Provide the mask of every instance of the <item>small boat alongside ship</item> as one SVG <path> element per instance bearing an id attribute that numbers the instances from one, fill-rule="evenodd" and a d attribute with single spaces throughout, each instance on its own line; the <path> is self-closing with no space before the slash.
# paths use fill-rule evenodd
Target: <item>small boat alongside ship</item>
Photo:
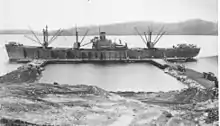
<path id="1" fill-rule="evenodd" d="M 120 43 L 113 42 L 113 41 L 106 38 L 106 32 L 99 32 L 99 37 L 95 37 L 85 44 L 82 44 L 83 40 L 88 32 L 84 35 L 82 40 L 79 43 L 78 38 L 78 32 L 76 27 L 76 40 L 73 45 L 73 47 L 65 48 L 54 48 L 49 45 L 63 32 L 60 30 L 58 30 L 53 37 L 49 40 L 48 26 L 43 30 L 43 42 L 40 42 L 35 33 L 32 31 L 35 37 L 35 39 L 25 36 L 28 38 L 40 44 L 42 46 L 28 46 L 14 42 L 10 42 L 5 45 L 9 59 L 9 60 L 14 62 L 37 59 L 72 59 L 70 60 L 79 59 L 96 60 L 102 61 L 111 60 L 115 61 L 126 60 L 133 60 L 131 59 L 139 60 L 156 58 L 161 59 L 192 59 L 198 55 L 201 49 L 195 45 L 189 44 L 180 44 L 176 46 L 169 48 L 156 48 L 155 46 L 159 41 L 161 37 L 166 33 L 161 30 L 157 35 L 154 41 L 152 41 L 152 36 L 153 32 L 149 29 L 148 33 L 144 33 L 145 40 L 140 33 L 137 28 L 135 28 L 137 32 L 141 37 L 143 41 L 147 48 L 142 48 L 136 49 L 128 47 L 127 43 L 123 44 L 120 39 Z M 92 48 L 83 48 L 83 46 L 87 45 L 92 43 Z"/>

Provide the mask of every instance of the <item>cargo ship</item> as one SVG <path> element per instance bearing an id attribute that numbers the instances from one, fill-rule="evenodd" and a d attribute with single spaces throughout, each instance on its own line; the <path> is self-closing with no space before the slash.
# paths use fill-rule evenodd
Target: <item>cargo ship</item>
<path id="1" fill-rule="evenodd" d="M 78 59 L 97 60 L 103 61 L 108 60 L 125 60 L 140 59 L 138 60 L 156 58 L 163 59 L 161 58 L 172 59 L 192 59 L 198 55 L 201 49 L 195 45 L 189 44 L 179 44 L 170 48 L 156 48 L 155 45 L 166 32 L 159 32 L 156 37 L 154 41 L 151 40 L 152 36 L 152 32 L 150 29 L 147 34 L 144 32 L 145 39 L 136 28 L 137 33 L 139 34 L 146 46 L 145 48 L 129 48 L 127 44 L 122 44 L 122 42 L 118 43 L 114 42 L 106 38 L 106 32 L 99 32 L 99 36 L 95 37 L 85 44 L 82 44 L 82 41 L 78 42 L 78 32 L 76 27 L 76 40 L 73 45 L 73 47 L 65 48 L 56 48 L 50 47 L 51 42 L 53 42 L 59 35 L 63 31 L 58 30 L 56 34 L 49 40 L 48 26 L 43 30 L 43 42 L 40 42 L 35 33 L 32 31 L 36 39 L 28 38 L 40 44 L 42 46 L 28 46 L 14 42 L 10 42 L 5 45 L 9 59 L 9 61 L 15 62 L 28 60 L 39 59 L 73 59 Z M 92 48 L 83 48 L 83 46 L 87 45 L 92 44 Z M 86 35 L 82 37 L 84 38 Z"/>

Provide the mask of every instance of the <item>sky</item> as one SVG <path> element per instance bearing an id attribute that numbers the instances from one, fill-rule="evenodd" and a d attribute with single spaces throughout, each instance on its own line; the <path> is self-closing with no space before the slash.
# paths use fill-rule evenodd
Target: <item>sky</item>
<path id="1" fill-rule="evenodd" d="M 73 27 L 76 23 L 78 26 L 93 25 L 98 25 L 116 23 L 138 21 L 145 21 L 168 22 L 175 22 L 184 21 L 190 19 L 200 19 L 217 22 L 218 18 L 218 0 L 88 0 L 23 0 L 0 0 L 0 29 L 27 29 L 29 25 L 33 30 L 40 30 L 47 24 L 51 29 L 66 28 Z"/>

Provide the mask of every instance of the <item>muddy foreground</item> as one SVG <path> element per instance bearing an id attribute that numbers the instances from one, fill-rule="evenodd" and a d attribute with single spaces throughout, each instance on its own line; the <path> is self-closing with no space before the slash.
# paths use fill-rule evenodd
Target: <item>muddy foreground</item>
<path id="1" fill-rule="evenodd" d="M 40 68 L 30 67 L 24 67 L 0 77 L 0 124 L 8 126 L 21 126 L 32 125 L 37 126 L 50 125 L 73 126 L 78 125 L 101 126 L 109 125 L 110 126 L 193 126 L 200 125 L 209 126 L 218 125 L 218 102 L 217 97 L 213 97 L 213 90 L 209 89 L 188 88 L 180 91 L 160 92 L 109 92 L 98 87 L 85 85 L 68 85 L 50 84 L 38 83 L 37 81 L 41 74 Z"/>

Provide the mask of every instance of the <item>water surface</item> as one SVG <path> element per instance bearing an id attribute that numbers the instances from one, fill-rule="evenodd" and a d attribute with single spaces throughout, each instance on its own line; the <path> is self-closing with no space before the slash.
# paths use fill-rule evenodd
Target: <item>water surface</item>
<path id="1" fill-rule="evenodd" d="M 186 67 L 192 68 L 197 71 L 202 72 L 212 72 L 217 75 L 218 75 L 218 56 L 210 56 L 212 57 L 207 57 L 197 58 L 199 59 L 195 62 L 191 62 L 183 63 L 187 66 Z"/>
<path id="2" fill-rule="evenodd" d="M 46 70 L 43 72 L 43 76 L 40 80 L 40 82 L 44 82 L 49 83 L 57 82 L 61 84 L 81 84 L 96 85 L 107 90 L 114 91 L 121 91 L 125 90 L 136 91 L 162 91 L 175 90 L 180 89 L 186 87 L 175 79 L 164 73 L 159 69 L 149 64 L 145 63 L 134 63 L 132 64 L 64 64 L 50 65 L 46 66 Z"/>

